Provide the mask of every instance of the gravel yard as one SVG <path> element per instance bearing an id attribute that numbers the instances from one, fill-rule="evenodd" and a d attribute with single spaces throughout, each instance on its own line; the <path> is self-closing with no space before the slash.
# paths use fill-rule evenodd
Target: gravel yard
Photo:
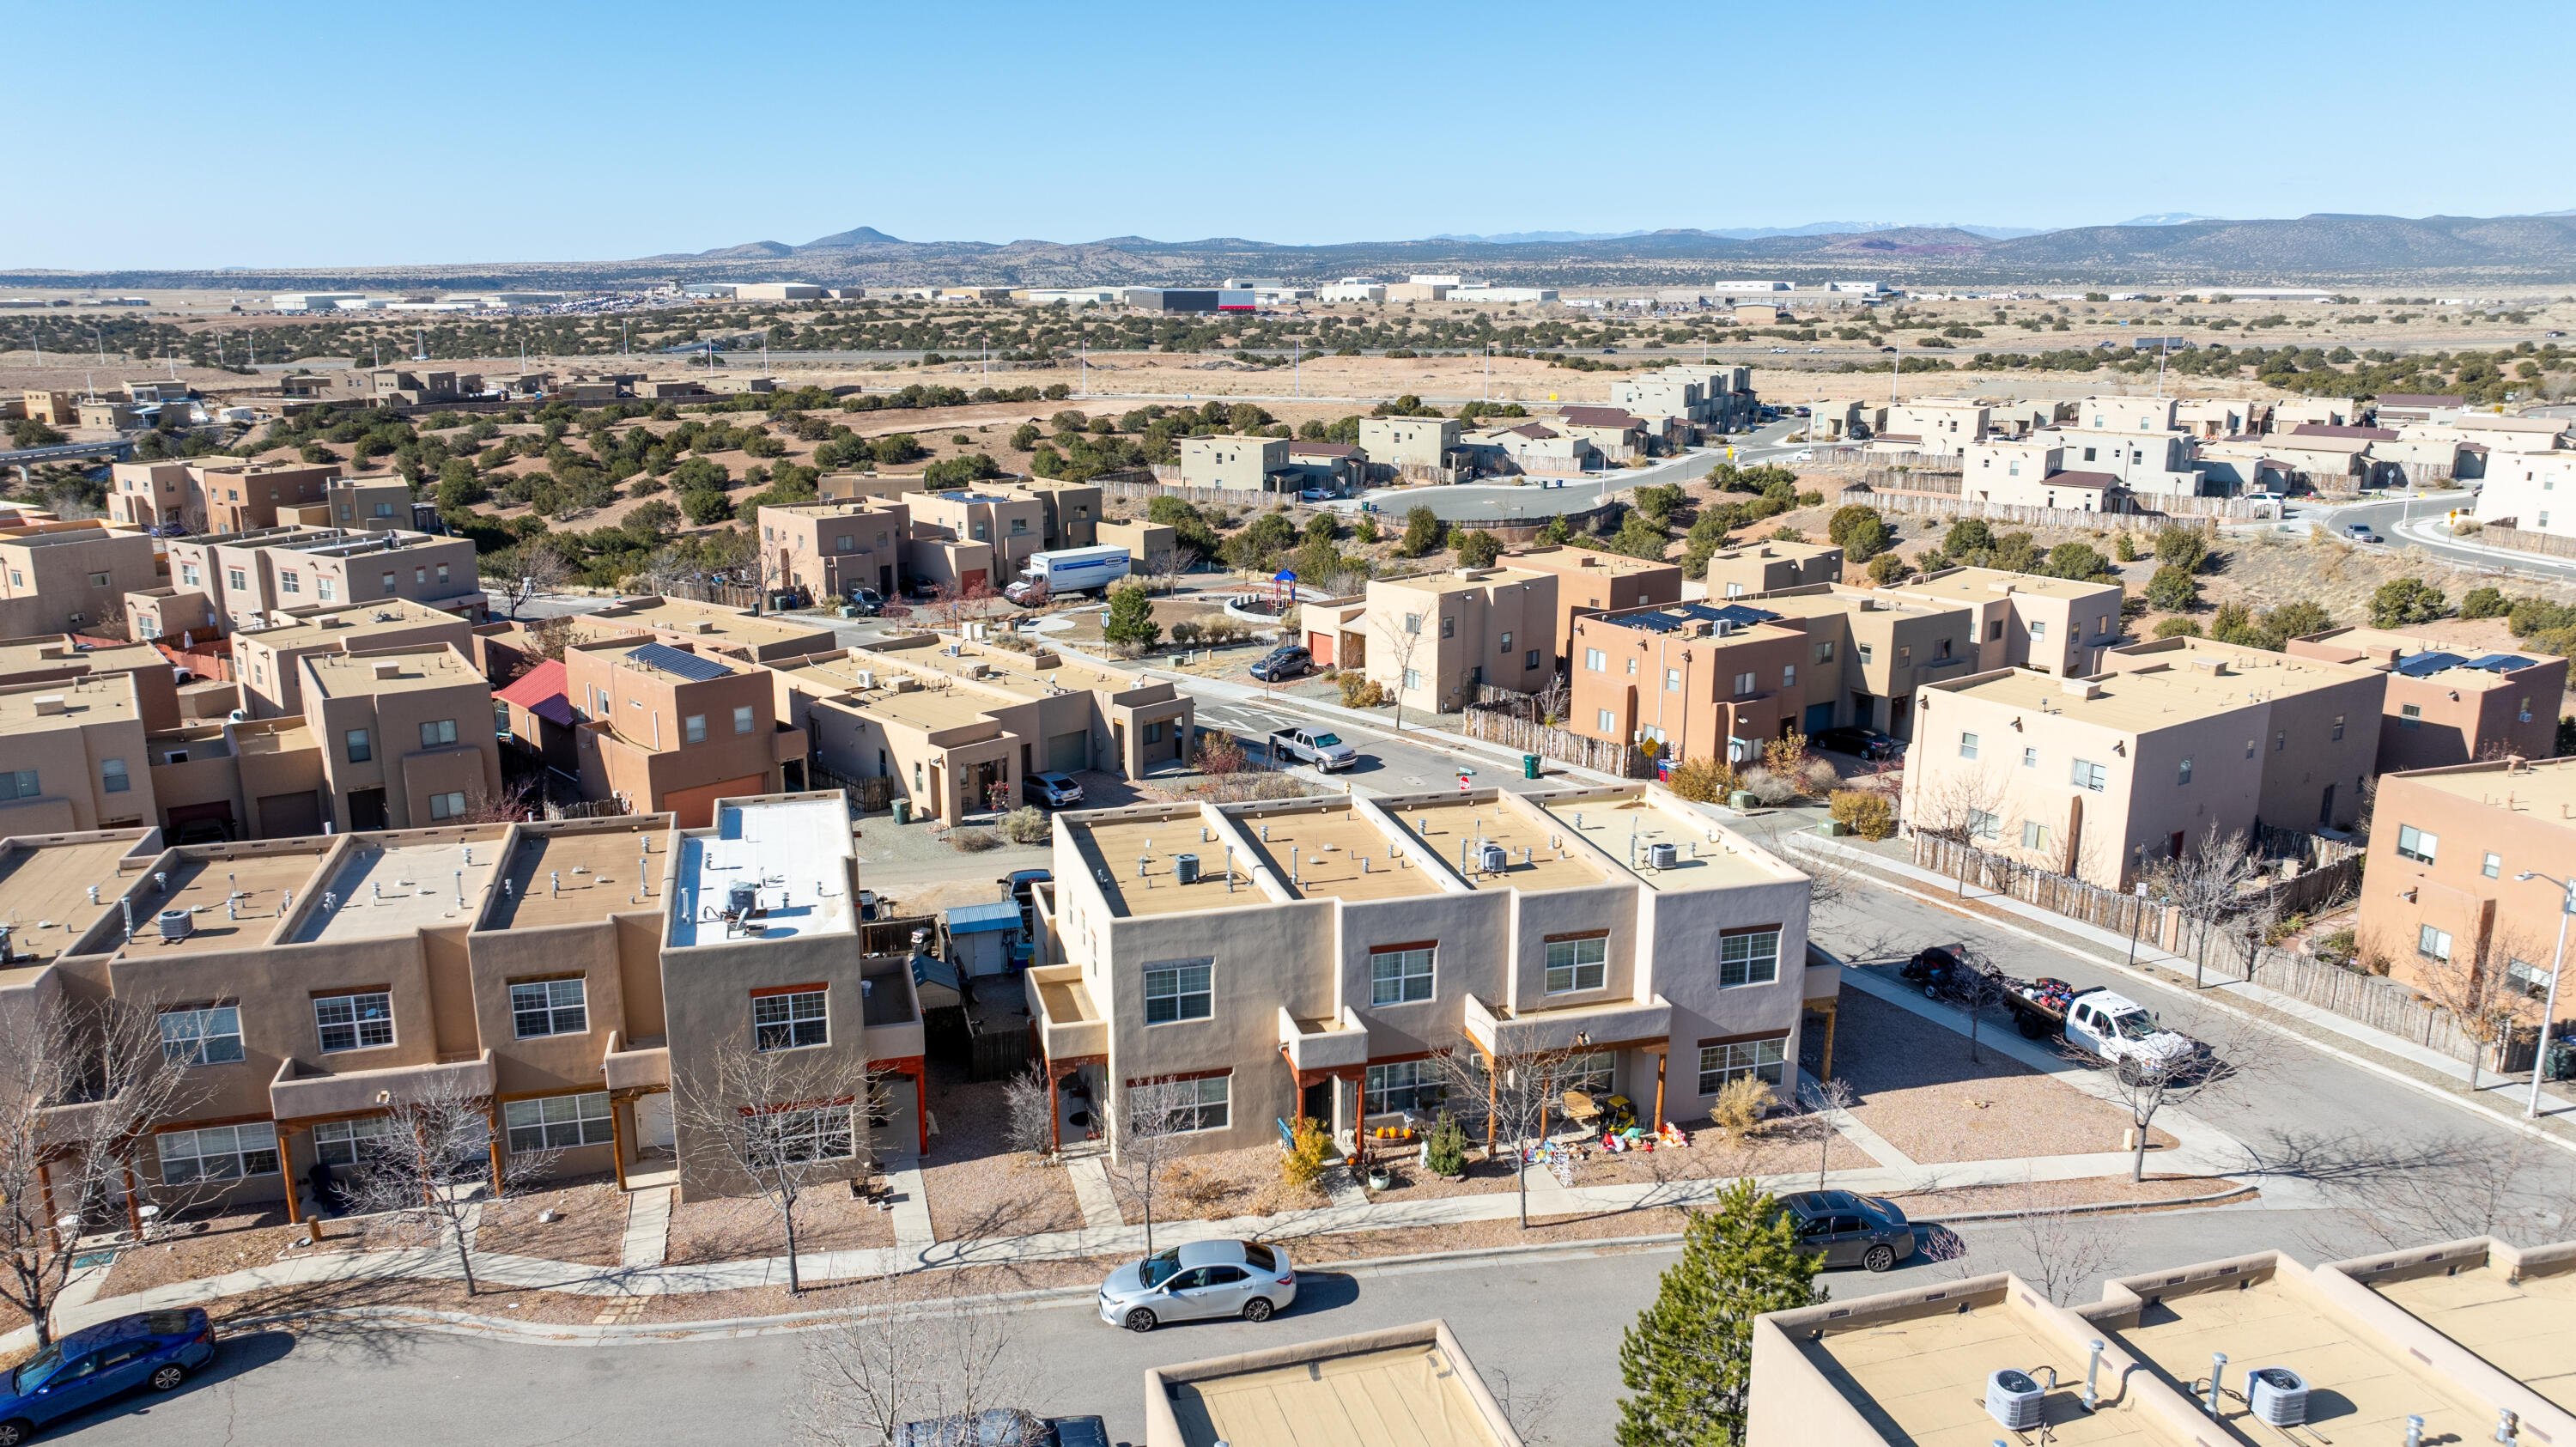
<path id="1" fill-rule="evenodd" d="M 478 1250 L 601 1266 L 621 1265 L 623 1236 L 628 1219 L 628 1199 L 610 1176 L 582 1178 L 546 1188 L 521 1192 L 486 1204 L 475 1239 Z M 542 1223 L 537 1217 L 548 1211 L 560 1213 L 557 1220 Z"/>
<path id="2" fill-rule="evenodd" d="M 668 1260 L 672 1264 L 700 1264 L 781 1255 L 785 1252 L 784 1234 L 772 1205 L 760 1197 L 738 1197 L 679 1203 L 672 1208 Z M 891 1214 L 855 1197 L 845 1185 L 835 1182 L 816 1186 L 801 1195 L 798 1206 L 798 1247 L 801 1254 L 894 1245 Z"/>
<path id="3" fill-rule="evenodd" d="M 1301 1190 L 1288 1186 L 1281 1172 L 1282 1153 L 1277 1146 L 1267 1144 L 1230 1151 L 1189 1156 L 1166 1166 L 1155 1197 L 1156 1218 L 1214 1220 L 1247 1215 L 1265 1215 L 1327 1204 L 1321 1186 Z M 1144 1218 L 1142 1204 L 1123 1187 L 1114 1168 L 1111 1183 L 1126 1222 L 1140 1225 Z"/>
<path id="4" fill-rule="evenodd" d="M 949 1080 L 935 1087 L 934 1104 L 941 1130 L 923 1167 L 924 1190 L 936 1237 L 948 1241 L 1074 1230 L 1082 1225 L 1079 1204 L 1064 1167 L 1047 1165 L 1029 1153 L 1010 1151 L 1004 1143 L 1005 1083 Z"/>
<path id="5" fill-rule="evenodd" d="M 1920 1163 L 2054 1156 L 2119 1150 L 2130 1120 L 2123 1110 L 2081 1094 L 1986 1047 L 1980 1050 L 1983 1063 L 1971 1063 L 1967 1037 L 1868 995 L 1846 989 L 1842 995 L 1835 1053 L 1838 1072 L 1856 1092 L 1851 1116 Z M 2170 1134 L 2150 1131 L 2150 1151 L 2176 1145 Z M 2009 1035 L 2011 1026 L 1998 1020 L 1987 1027 Z"/>

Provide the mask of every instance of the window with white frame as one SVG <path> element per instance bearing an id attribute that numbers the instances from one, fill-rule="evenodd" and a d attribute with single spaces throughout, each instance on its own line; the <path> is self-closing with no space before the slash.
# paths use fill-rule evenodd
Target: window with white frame
<path id="1" fill-rule="evenodd" d="M 2035 747 L 2025 747 L 2022 751 L 2022 766 L 2026 768 L 2036 768 L 2039 757 L 2039 750 Z"/>
<path id="2" fill-rule="evenodd" d="M 2509 986 L 2519 990 L 2536 999 L 2545 999 L 2549 991 L 2554 971 L 2516 958 L 2508 958 L 2506 973 Z"/>
<path id="3" fill-rule="evenodd" d="M 1703 1097 L 1719 1095 L 1736 1078 L 1750 1076 L 1776 1088 L 1784 1086 L 1786 1078 L 1785 1039 L 1773 1039 L 1702 1046 L 1700 1050 L 1698 1093 Z"/>
<path id="4" fill-rule="evenodd" d="M 1445 639 L 1454 638 L 1456 629 L 1456 616 L 1443 616 L 1440 621 L 1441 625 L 1440 636 Z"/>
<path id="5" fill-rule="evenodd" d="M 1972 761 L 1978 759 L 1980 747 L 1980 735 L 1970 732 L 1963 732 L 1959 735 L 1958 756 L 1963 759 Z"/>
<path id="6" fill-rule="evenodd" d="M 2413 826 L 2400 824 L 2395 851 L 2399 857 L 2426 864 L 2436 863 L 2438 850 L 2438 836 L 2418 829 Z"/>
<path id="7" fill-rule="evenodd" d="M 1225 1129 L 1230 1121 L 1230 1075 L 1213 1075 L 1194 1079 L 1165 1082 L 1175 1117 L 1174 1132 L 1179 1133 Z"/>
<path id="8" fill-rule="evenodd" d="M 2484 854 L 2481 871 L 2483 877 L 2491 879 L 2499 878 L 2501 873 L 2501 854 L 2490 851 Z"/>
<path id="9" fill-rule="evenodd" d="M 1857 644 L 1858 661 L 1864 666 L 1871 665 L 1874 661 L 1874 643 L 1865 641 Z"/>
<path id="10" fill-rule="evenodd" d="M 448 791 L 441 793 L 434 793 L 429 796 L 430 816 L 434 821 L 460 818 L 466 813 L 466 795 L 461 791 Z"/>
<path id="11" fill-rule="evenodd" d="M 391 1014 L 389 992 L 372 991 L 318 997 L 313 1000 L 320 1050 L 325 1053 L 386 1046 L 394 1043 L 394 1026 Z"/>
<path id="12" fill-rule="evenodd" d="M 1991 812 L 1973 808 L 1968 811 L 1967 830 L 1972 837 L 1980 839 L 1992 839 L 1998 836 L 2000 821 L 1999 816 Z"/>
<path id="13" fill-rule="evenodd" d="M 828 1045 L 828 989 L 820 988 L 788 990 L 753 996 L 752 1007 L 756 1052 Z"/>
<path id="14" fill-rule="evenodd" d="M 2418 951 L 2424 958 L 2447 963 L 2452 957 L 2452 935 L 2427 924 L 2419 927 Z"/>
<path id="15" fill-rule="evenodd" d="M 2095 792 L 2102 792 L 2107 786 L 2107 770 L 2104 765 L 2080 759 L 2072 761 L 2071 781 L 2075 786 Z"/>
<path id="16" fill-rule="evenodd" d="M 352 763 L 367 763 L 372 759 L 371 744 L 368 730 L 360 728 L 346 730 L 344 734 L 344 747 L 348 761 Z"/>
<path id="17" fill-rule="evenodd" d="M 513 983 L 509 988 L 516 1038 L 525 1039 L 564 1034 L 588 1033 L 585 980 L 578 978 Z"/>
<path id="18" fill-rule="evenodd" d="M 1144 971 L 1145 1024 L 1151 1025 L 1205 1019 L 1212 1017 L 1212 961 L 1202 960 L 1150 965 Z"/>
<path id="19" fill-rule="evenodd" d="M 1370 957 L 1372 1006 L 1425 1001 L 1434 997 L 1434 946 L 1417 946 L 1373 951 Z"/>
<path id="20" fill-rule="evenodd" d="M 382 1151 L 389 1146 L 394 1134 L 393 1121 L 381 1115 L 354 1120 L 322 1123 L 313 1128 L 313 1140 L 316 1157 L 337 1167 L 354 1168 L 359 1165 L 362 1156 Z"/>
<path id="21" fill-rule="evenodd" d="M 1551 941 L 1546 944 L 1544 991 L 1550 994 L 1599 989 L 1606 983 L 1607 936 L 1598 935 L 1587 938 Z"/>
<path id="22" fill-rule="evenodd" d="M 118 757 L 101 761 L 101 784 L 103 793 L 115 793 L 128 792 L 132 786 L 126 761 Z"/>
<path id="23" fill-rule="evenodd" d="M 852 1158 L 855 1154 L 854 1112 L 848 1104 L 806 1108 L 780 1108 L 755 1113 L 760 1139 L 759 1150 L 764 1154 L 774 1152 L 778 1159 L 795 1163 Z"/>
<path id="24" fill-rule="evenodd" d="M 157 1017 L 164 1059 L 187 1066 L 240 1062 L 245 1059 L 238 1007 L 226 1005 L 161 1011 Z"/>
<path id="25" fill-rule="evenodd" d="M 1418 669 L 1408 668 L 1403 671 L 1403 687 L 1409 690 L 1419 690 L 1422 686 L 1422 675 Z"/>
<path id="26" fill-rule="evenodd" d="M 1407 635 L 1420 634 L 1421 628 L 1422 616 L 1417 613 L 1408 613 L 1404 615 L 1403 630 Z"/>
<path id="27" fill-rule="evenodd" d="M 1758 677 L 1755 671 L 1744 671 L 1736 674 L 1734 678 L 1734 696 L 1741 697 L 1752 695 L 1758 691 Z"/>
<path id="28" fill-rule="evenodd" d="M 2422 709 L 2420 705 L 2404 703 L 2401 707 L 2399 725 L 2401 729 L 2412 730 L 2420 729 L 2422 725 Z"/>
<path id="29" fill-rule="evenodd" d="M 165 1132 L 156 1137 L 162 1183 L 172 1185 L 278 1174 L 283 1167 L 274 1122 L 261 1122 Z"/>
<path id="30" fill-rule="evenodd" d="M 1439 1103 L 1443 1093 L 1439 1085 L 1437 1067 L 1428 1060 L 1418 1060 L 1366 1066 L 1364 1112 L 1371 1115 L 1431 1109 Z"/>
<path id="31" fill-rule="evenodd" d="M 1721 937 L 1720 988 L 1772 983 L 1778 979 L 1780 932 L 1776 926 L 1727 932 Z"/>
<path id="32" fill-rule="evenodd" d="M 1586 1053 L 1567 1062 L 1563 1088 L 1596 1096 L 1604 1096 L 1615 1091 L 1617 1053 L 1613 1051 Z"/>
<path id="33" fill-rule="evenodd" d="M 1782 680 L 1782 690 L 1793 689 L 1796 685 L 1796 667 L 1793 663 L 1783 667 Z"/>
<path id="34" fill-rule="evenodd" d="M 2024 821 L 2022 844 L 2024 848 L 2031 851 L 2046 851 L 2048 839 L 2048 831 L 2046 826 L 2036 821 Z"/>
<path id="35" fill-rule="evenodd" d="M 1585 666 L 1588 671 L 1603 672 L 1607 670 L 1606 651 L 1595 648 L 1586 648 L 1585 653 Z"/>
<path id="36" fill-rule="evenodd" d="M 1613 711 L 1605 708 L 1597 711 L 1596 721 L 1599 732 L 1605 736 L 1615 734 L 1616 722 Z"/>
<path id="37" fill-rule="evenodd" d="M 1683 687 L 1683 679 L 1682 670 L 1678 668 L 1668 668 L 1664 671 L 1665 691 L 1679 693 Z"/>
<path id="38" fill-rule="evenodd" d="M 683 742 L 689 744 L 704 743 L 707 737 L 706 716 L 701 714 L 683 716 Z"/>
<path id="39" fill-rule="evenodd" d="M 1819 664 L 1830 663 L 1834 658 L 1834 643 L 1829 640 L 1816 643 L 1814 651 L 1814 661 Z"/>
<path id="40" fill-rule="evenodd" d="M 423 749 L 451 746 L 458 742 L 454 719 L 422 721 L 419 726 L 421 745 Z"/>
<path id="41" fill-rule="evenodd" d="M 755 711 L 752 705 L 741 705 L 734 708 L 734 732 L 738 735 L 747 734 L 753 731 L 755 720 Z"/>
<path id="42" fill-rule="evenodd" d="M 613 1139 L 610 1100 L 605 1091 L 505 1102 L 504 1111 L 508 1148 L 513 1154 L 611 1143 Z"/>

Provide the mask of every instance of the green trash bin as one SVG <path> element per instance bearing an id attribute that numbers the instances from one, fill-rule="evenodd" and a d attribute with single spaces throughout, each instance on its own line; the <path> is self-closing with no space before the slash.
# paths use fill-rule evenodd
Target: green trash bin
<path id="1" fill-rule="evenodd" d="M 1541 776 L 1541 757 L 1534 753 L 1524 753 L 1522 760 L 1523 775 L 1526 780 L 1538 780 Z"/>
<path id="2" fill-rule="evenodd" d="M 2576 1041 L 2562 1040 L 2549 1043 L 2545 1055 L 2545 1078 L 2552 1081 L 2576 1080 Z"/>
<path id="3" fill-rule="evenodd" d="M 897 798 L 892 803 L 893 820 L 898 825 L 909 824 L 911 816 L 911 804 L 908 798 Z"/>

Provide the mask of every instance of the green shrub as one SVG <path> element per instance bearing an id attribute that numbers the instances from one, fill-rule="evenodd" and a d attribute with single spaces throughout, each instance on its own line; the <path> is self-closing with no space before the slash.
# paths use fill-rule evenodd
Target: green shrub
<path id="1" fill-rule="evenodd" d="M 2192 572 L 2198 571 L 2207 559 L 2209 550 L 2205 535 L 2197 530 L 2170 526 L 2160 531 L 2155 542 L 2155 555 L 2159 563 Z"/>
<path id="2" fill-rule="evenodd" d="M 2162 619 L 2154 627 L 2153 636 L 2158 639 L 2181 637 L 2200 637 L 2204 634 L 2200 622 L 2190 618 L 2176 616 Z"/>
<path id="3" fill-rule="evenodd" d="M 2501 591 L 2493 587 L 2480 587 L 2465 594 L 2459 606 L 2459 616 L 2465 619 L 2480 619 L 2505 616 L 2510 612 L 2511 605 Z"/>
<path id="4" fill-rule="evenodd" d="M 2182 566 L 2169 563 L 2159 567 L 2148 583 L 2145 592 L 2146 601 L 2160 612 L 2186 612 L 2199 604 L 2199 584 L 2190 572 Z"/>
<path id="5" fill-rule="evenodd" d="M 1024 806 L 1005 815 L 999 822 L 999 829 L 1003 837 L 1013 844 L 1034 845 L 1048 842 L 1052 838 L 1051 823 L 1048 816 L 1034 806 Z"/>
<path id="6" fill-rule="evenodd" d="M 1426 1140 L 1426 1157 L 1429 1168 L 1437 1175 L 1452 1178 L 1462 1177 L 1466 1173 L 1468 1138 L 1462 1125 L 1444 1113 L 1433 1127 Z"/>
<path id="7" fill-rule="evenodd" d="M 2397 628 L 2433 621 L 2449 610 L 2443 591 L 2412 576 L 2383 583 L 2373 594 L 2370 617 L 2374 627 Z"/>
<path id="8" fill-rule="evenodd" d="M 1875 841 L 1892 837 L 1897 827 L 1894 806 L 1884 794 L 1867 790 L 1837 790 L 1830 795 L 1829 815 L 1863 838 Z"/>

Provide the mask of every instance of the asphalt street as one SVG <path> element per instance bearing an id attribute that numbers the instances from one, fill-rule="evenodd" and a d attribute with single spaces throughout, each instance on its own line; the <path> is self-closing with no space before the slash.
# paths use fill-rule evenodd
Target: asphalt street
<path id="1" fill-rule="evenodd" d="M 1738 465 L 1747 467 L 1785 460 L 1805 446 L 1785 439 L 1806 426 L 1805 420 L 1791 417 L 1772 422 L 1728 445 L 1697 448 L 1642 468 L 1614 470 L 1561 481 L 1536 479 L 1520 484 L 1464 484 L 1448 487 L 1375 489 L 1356 500 L 1338 505 L 1344 510 L 1356 509 L 1359 501 L 1372 502 L 1382 514 L 1399 517 L 1415 506 L 1425 506 L 1444 521 L 1537 519 L 1591 509 L 1633 487 L 1697 480 L 1731 452 Z"/>

